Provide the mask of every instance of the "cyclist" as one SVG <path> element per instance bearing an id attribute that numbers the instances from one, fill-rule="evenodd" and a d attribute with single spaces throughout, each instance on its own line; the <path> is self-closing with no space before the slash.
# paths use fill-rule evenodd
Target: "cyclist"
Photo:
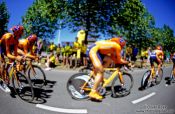
<path id="1" fill-rule="evenodd" d="M 18 56 L 17 49 L 18 44 L 18 40 L 22 35 L 24 30 L 23 26 L 17 25 L 18 26 L 14 26 L 9 30 L 12 30 L 13 34 L 11 33 L 5 33 L 1 38 L 0 53 L 1 57 L 0 58 L 2 60 L 0 60 L 2 64 L 1 65 L 1 75 L 3 75 L 4 74 L 6 69 L 5 68 L 5 60 L 4 55 L 8 57 L 7 58 L 11 61 L 10 62 L 14 60 L 21 61 L 22 59 L 22 57 L 20 56 Z M 10 92 L 10 89 L 5 85 L 7 84 L 2 83 L 1 86 L 2 89 L 7 92 Z"/>
<path id="2" fill-rule="evenodd" d="M 172 57 L 173 67 L 173 75 L 175 79 L 175 52 L 173 53 L 171 59 Z"/>
<path id="3" fill-rule="evenodd" d="M 128 64 L 129 62 L 124 60 L 121 56 L 121 52 L 126 43 L 121 37 L 117 38 L 112 38 L 109 40 L 98 41 L 93 44 L 89 46 L 86 53 L 87 55 L 90 59 L 93 65 L 94 69 L 95 80 L 94 85 L 90 93 L 89 92 L 89 97 L 92 99 L 98 100 L 102 100 L 104 98 L 98 93 L 97 89 L 99 85 L 103 80 L 103 76 L 104 68 L 107 67 L 113 62 L 116 64 Z"/>
<path id="4" fill-rule="evenodd" d="M 34 44 L 37 42 L 37 36 L 34 34 L 33 34 L 29 36 L 25 39 L 23 39 L 19 40 L 18 47 L 18 53 L 26 57 L 26 58 L 30 58 L 36 60 L 37 59 L 38 61 L 38 58 L 34 52 L 33 49 Z"/>
<path id="5" fill-rule="evenodd" d="M 158 66 L 158 69 L 156 73 L 156 77 L 157 76 L 159 72 L 163 62 L 164 58 L 164 54 L 162 50 L 162 47 L 159 45 L 157 45 L 155 49 L 155 50 L 152 51 L 150 55 L 150 60 L 151 68 L 154 72 L 155 71 L 154 64 L 155 61 Z M 155 78 L 154 76 L 153 78 Z"/>

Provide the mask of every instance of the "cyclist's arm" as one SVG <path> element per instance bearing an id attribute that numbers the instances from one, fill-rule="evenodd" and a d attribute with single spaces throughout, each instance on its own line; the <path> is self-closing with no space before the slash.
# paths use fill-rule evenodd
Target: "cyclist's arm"
<path id="1" fill-rule="evenodd" d="M 6 40 L 5 43 L 6 49 L 6 53 L 8 58 L 14 60 L 18 59 L 17 58 L 16 55 L 17 57 L 17 46 L 14 46 L 14 54 L 13 56 L 10 52 L 10 43 L 9 45 L 8 40 Z"/>
<path id="2" fill-rule="evenodd" d="M 27 50 L 28 50 L 27 46 L 23 48 L 25 49 L 23 50 L 27 51 L 26 56 L 26 57 L 34 59 L 36 59 L 36 57 L 33 51 L 32 46 L 29 47 L 29 48 L 30 53 L 29 54 Z"/>
<path id="3" fill-rule="evenodd" d="M 112 58 L 116 64 L 128 64 L 128 61 L 124 61 L 126 60 L 122 59 L 121 54 L 121 48 L 120 47 L 116 45 L 115 50 L 115 54 L 112 55 Z"/>
<path id="4" fill-rule="evenodd" d="M 112 58 L 116 65 L 117 64 L 128 64 L 128 61 L 126 61 L 122 58 L 120 54 L 115 55 L 117 56 L 112 56 Z"/>
<path id="5" fill-rule="evenodd" d="M 17 50 L 18 54 L 23 55 L 24 57 L 25 54 L 23 50 L 22 52 L 22 50 L 18 48 Z"/>

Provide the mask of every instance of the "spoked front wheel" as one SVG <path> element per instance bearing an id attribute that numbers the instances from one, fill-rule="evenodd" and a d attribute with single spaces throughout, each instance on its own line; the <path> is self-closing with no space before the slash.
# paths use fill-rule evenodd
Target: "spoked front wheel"
<path id="1" fill-rule="evenodd" d="M 34 87 L 42 88 L 42 87 L 46 85 L 46 77 L 44 71 L 41 69 L 42 68 L 36 65 L 31 65 L 33 66 L 28 69 L 28 74 L 29 78 L 31 81 Z"/>
<path id="2" fill-rule="evenodd" d="M 68 81 L 67 84 L 67 90 L 69 94 L 70 94 L 73 99 L 79 100 L 88 98 L 88 95 L 92 87 L 93 81 L 93 79 L 90 79 L 89 81 L 90 76 L 89 78 L 89 74 L 88 76 L 87 73 L 78 73 L 73 75 L 72 75 Z M 87 83 L 83 89 L 82 86 L 86 83 L 87 81 Z"/>
<path id="3" fill-rule="evenodd" d="M 129 95 L 131 90 L 133 86 L 133 82 L 134 83 L 132 75 L 128 73 L 124 72 L 122 75 L 124 83 L 124 85 L 122 86 L 120 81 L 117 75 L 116 79 L 115 77 L 114 79 L 111 86 L 112 96 L 113 97 L 123 97 Z"/>
<path id="4" fill-rule="evenodd" d="M 21 72 L 17 72 L 16 75 L 13 74 L 12 82 L 14 90 L 19 97 L 23 100 L 29 102 L 33 101 L 34 97 L 34 92 L 31 82 L 26 76 L 27 75 L 22 74 Z"/>

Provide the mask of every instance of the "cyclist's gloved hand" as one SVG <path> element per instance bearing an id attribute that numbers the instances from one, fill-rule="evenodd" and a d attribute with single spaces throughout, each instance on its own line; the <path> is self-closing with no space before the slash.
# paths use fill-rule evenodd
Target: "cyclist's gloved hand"
<path id="1" fill-rule="evenodd" d="M 22 56 L 16 56 L 16 60 L 20 62 L 24 59 L 23 58 Z"/>
<path id="2" fill-rule="evenodd" d="M 35 61 L 38 62 L 39 61 L 39 57 L 37 56 L 35 56 Z"/>

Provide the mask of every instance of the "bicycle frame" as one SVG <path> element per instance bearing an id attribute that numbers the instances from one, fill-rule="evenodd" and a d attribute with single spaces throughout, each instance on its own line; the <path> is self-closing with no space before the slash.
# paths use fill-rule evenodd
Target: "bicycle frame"
<path id="1" fill-rule="evenodd" d="M 26 68 L 23 69 L 24 73 L 26 73 L 27 69 L 31 68 L 33 72 L 33 74 L 37 74 L 36 73 L 32 66 L 32 62 L 33 61 L 29 60 L 29 63 L 25 63 L 26 66 L 27 64 Z"/>
<path id="2" fill-rule="evenodd" d="M 111 76 L 107 78 L 103 78 L 103 82 L 104 82 L 102 86 L 104 88 L 111 82 L 113 81 L 115 77 L 119 76 L 119 79 L 121 83 L 123 83 L 123 79 L 122 75 L 120 71 L 120 70 L 119 66 L 118 68 L 104 68 L 105 71 L 114 71 L 111 75 Z M 81 88 L 81 89 L 85 90 L 89 90 L 89 91 L 92 89 L 86 88 L 85 87 L 90 80 L 93 76 L 94 72 L 92 71 L 91 70 L 90 76 L 87 82 L 85 82 Z"/>

